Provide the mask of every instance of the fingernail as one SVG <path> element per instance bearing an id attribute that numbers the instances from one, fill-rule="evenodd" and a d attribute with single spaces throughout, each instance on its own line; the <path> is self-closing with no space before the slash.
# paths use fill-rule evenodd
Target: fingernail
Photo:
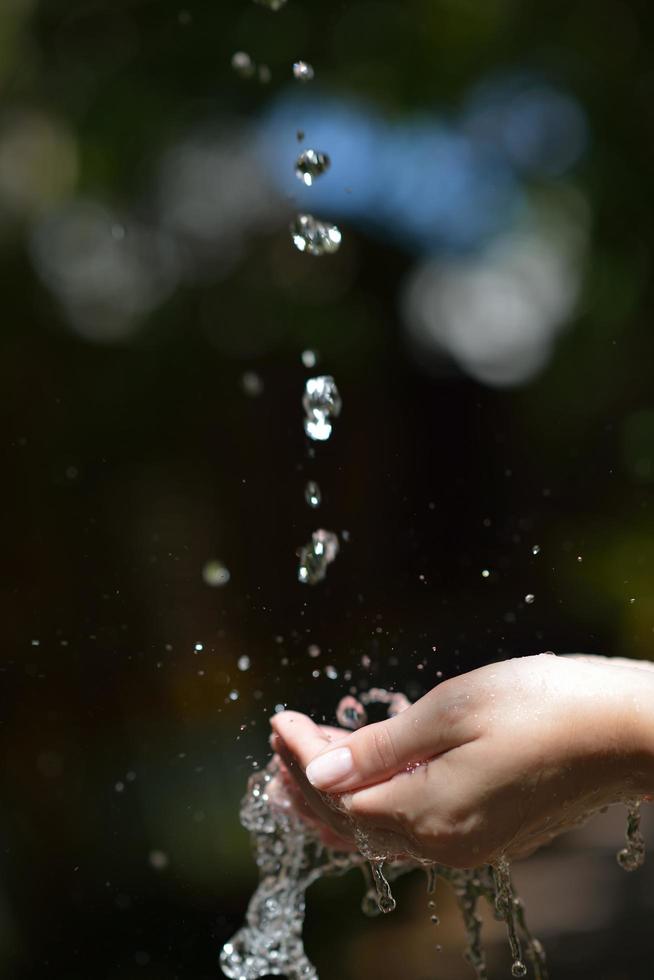
<path id="1" fill-rule="evenodd" d="M 307 766 L 306 775 L 309 782 L 319 790 L 329 789 L 332 785 L 352 774 L 353 770 L 353 761 L 352 754 L 349 748 L 341 747 L 332 750 L 316 758 Z"/>

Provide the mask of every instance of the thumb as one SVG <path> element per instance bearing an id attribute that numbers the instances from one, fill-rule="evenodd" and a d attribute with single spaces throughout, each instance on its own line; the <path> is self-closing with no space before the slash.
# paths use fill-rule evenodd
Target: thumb
<path id="1" fill-rule="evenodd" d="M 341 793 L 383 781 L 408 767 L 428 760 L 460 744 L 460 725 L 453 723 L 450 698 L 444 695 L 445 684 L 435 689 L 406 710 L 387 720 L 366 726 L 355 732 L 338 746 L 328 746 L 320 750 L 306 766 L 306 778 L 317 790 L 333 793 Z"/>

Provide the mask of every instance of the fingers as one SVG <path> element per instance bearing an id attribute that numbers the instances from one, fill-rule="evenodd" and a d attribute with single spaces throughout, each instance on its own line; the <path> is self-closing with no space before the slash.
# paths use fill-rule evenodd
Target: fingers
<path id="1" fill-rule="evenodd" d="M 280 713 L 273 720 L 273 727 L 285 740 L 306 770 L 307 780 L 320 791 L 339 793 L 383 781 L 406 768 L 434 757 L 474 737 L 466 729 L 465 720 L 470 710 L 470 692 L 464 693 L 460 685 L 450 681 L 439 686 L 402 713 L 385 721 L 367 726 L 343 738 L 335 747 L 306 716 L 291 712 Z"/>
<path id="2" fill-rule="evenodd" d="M 329 827 L 340 838 L 351 841 L 353 837 L 352 825 L 347 817 L 330 807 L 318 791 L 313 788 L 306 778 L 303 766 L 287 743 L 279 735 L 275 736 L 273 747 L 282 760 L 288 772 L 289 777 L 293 778 L 299 793 L 315 819 Z"/>

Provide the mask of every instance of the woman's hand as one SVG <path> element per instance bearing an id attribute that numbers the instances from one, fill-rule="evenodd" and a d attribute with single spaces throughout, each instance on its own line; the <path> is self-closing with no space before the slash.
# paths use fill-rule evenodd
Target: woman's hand
<path id="1" fill-rule="evenodd" d="M 323 731 L 304 715 L 286 711 L 271 719 L 277 746 L 308 814 L 341 838 L 353 838 L 355 826 L 380 846 L 392 841 L 392 851 L 457 867 L 469 867 L 490 862 L 505 853 L 509 858 L 524 856 L 584 819 L 593 810 L 621 799 L 643 796 L 654 788 L 654 673 L 629 662 L 616 663 L 604 658 L 562 658 L 547 654 L 494 664 L 446 681 L 400 715 L 349 734 Z"/>

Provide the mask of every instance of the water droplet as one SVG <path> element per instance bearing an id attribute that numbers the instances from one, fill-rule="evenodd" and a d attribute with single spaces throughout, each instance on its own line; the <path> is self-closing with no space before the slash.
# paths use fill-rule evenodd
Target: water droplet
<path id="1" fill-rule="evenodd" d="M 202 570 L 202 577 L 205 583 L 211 587 L 221 587 L 227 584 L 230 580 L 230 571 L 219 561 L 214 559 L 206 562 Z"/>
<path id="2" fill-rule="evenodd" d="M 335 667 L 331 665 L 327 665 L 324 669 L 324 673 L 329 679 L 334 680 L 338 678 L 338 672 Z"/>
<path id="3" fill-rule="evenodd" d="M 579 555 L 577 557 L 577 562 L 579 562 L 579 563 L 583 562 L 583 556 Z"/>
<path id="4" fill-rule="evenodd" d="M 307 149 L 298 156 L 295 166 L 295 174 L 297 178 L 305 184 L 309 188 L 317 178 L 328 170 L 330 166 L 330 159 L 328 155 L 313 149 Z"/>
<path id="5" fill-rule="evenodd" d="M 330 438 L 332 431 L 332 425 L 323 418 L 316 420 L 305 419 L 304 426 L 305 434 L 314 441 L 326 441 Z"/>
<path id="6" fill-rule="evenodd" d="M 149 855 L 149 863 L 155 870 L 162 870 L 166 868 L 170 862 L 167 854 L 160 850 L 152 850 Z"/>
<path id="7" fill-rule="evenodd" d="M 310 481 L 306 484 L 305 491 L 305 499 L 308 505 L 312 508 L 318 508 L 322 501 L 322 494 L 319 485 L 314 481 Z"/>
<path id="8" fill-rule="evenodd" d="M 117 781 L 115 784 L 114 788 L 117 793 L 121 793 L 123 792 L 125 788 L 125 784 L 121 781 Z"/>
<path id="9" fill-rule="evenodd" d="M 329 376 L 318 376 L 307 380 L 302 402 L 305 413 L 305 419 L 304 424 L 305 432 L 313 441 L 325 441 L 330 437 L 332 430 L 331 419 L 339 416 L 342 406 L 342 401 L 333 377 Z"/>
<path id="10" fill-rule="evenodd" d="M 305 134 L 303 130 L 297 130 L 296 134 L 296 138 L 298 142 L 302 142 L 305 138 Z"/>
<path id="11" fill-rule="evenodd" d="M 230 701 L 237 701 L 239 698 L 239 694 L 238 690 L 235 690 L 235 689 L 230 691 L 228 696 Z"/>
<path id="12" fill-rule="evenodd" d="M 298 214 L 290 227 L 293 243 L 298 250 L 314 256 L 319 256 L 336 253 L 341 245 L 342 236 L 340 231 L 336 225 L 321 221 L 309 214 Z"/>
<path id="13" fill-rule="evenodd" d="M 239 657 L 237 662 L 237 666 L 240 671 L 246 671 L 250 668 L 251 664 L 250 656 L 243 655 Z"/>
<path id="14" fill-rule="evenodd" d="M 243 390 L 248 397 L 257 397 L 261 395 L 264 389 L 264 385 L 260 375 L 253 371 L 248 371 L 243 374 L 241 381 Z"/>
<path id="15" fill-rule="evenodd" d="M 311 541 L 299 551 L 300 562 L 298 570 L 299 583 L 313 585 L 323 580 L 326 574 L 328 565 L 334 561 L 339 551 L 339 544 L 337 535 L 332 532 L 323 529 L 317 529 L 312 535 Z"/>
<path id="16" fill-rule="evenodd" d="M 536 556 L 540 553 L 541 549 L 539 545 L 536 544 L 532 546 L 531 551 L 532 555 Z"/>
<path id="17" fill-rule="evenodd" d="M 233 54 L 231 61 L 231 67 L 241 78 L 250 78 L 254 76 L 256 69 L 255 64 L 249 54 L 243 51 L 238 51 Z"/>
<path id="18" fill-rule="evenodd" d="M 310 644 L 307 650 L 309 657 L 316 658 L 320 655 L 321 651 L 319 646 L 315 644 Z"/>
<path id="19" fill-rule="evenodd" d="M 488 569 L 483 569 L 481 573 L 482 577 L 485 578 L 489 578 L 490 574 L 490 570 Z"/>
<path id="20" fill-rule="evenodd" d="M 527 604 L 533 604 L 535 600 L 535 595 L 530 593 L 525 595 L 524 600 Z"/>
<path id="21" fill-rule="evenodd" d="M 317 365 L 318 357 L 317 352 L 313 350 L 307 349 L 302 352 L 301 358 L 303 365 L 307 368 L 313 368 Z"/>
<path id="22" fill-rule="evenodd" d="M 200 652 L 204 649 L 203 644 L 202 642 L 196 642 L 194 646 L 195 653 L 196 652 Z"/>
<path id="23" fill-rule="evenodd" d="M 520 960 L 516 960 L 512 965 L 511 969 L 511 973 L 513 977 L 520 978 L 527 976 L 527 968 L 524 962 Z"/>
<path id="24" fill-rule="evenodd" d="M 293 74 L 296 80 L 304 83 L 313 80 L 315 75 L 314 69 L 312 65 L 302 60 L 299 60 L 293 64 Z"/>
<path id="25" fill-rule="evenodd" d="M 635 597 L 631 597 L 629 600 L 630 605 L 631 604 L 634 604 L 636 600 Z"/>
<path id="26" fill-rule="evenodd" d="M 259 4 L 269 9 L 274 12 L 278 11 L 286 4 L 287 0 L 254 0 Z"/>
<path id="27" fill-rule="evenodd" d="M 263 84 L 269 84 L 271 80 L 272 76 L 270 67 L 264 64 L 260 64 L 257 71 L 259 81 Z"/>

